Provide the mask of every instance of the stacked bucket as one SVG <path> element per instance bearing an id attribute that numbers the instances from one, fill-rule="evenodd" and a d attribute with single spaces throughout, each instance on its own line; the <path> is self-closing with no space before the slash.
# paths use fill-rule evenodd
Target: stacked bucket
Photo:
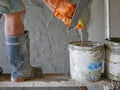
<path id="1" fill-rule="evenodd" d="M 101 76 L 103 64 L 103 60 L 104 50 L 105 52 L 104 48 L 104 44 L 98 43 L 100 42 L 84 41 L 73 41 L 75 42 L 70 42 L 69 46 L 68 47 L 69 52 L 70 68 L 70 74 L 72 79 L 80 81 L 86 80 L 89 81 L 97 81 L 101 79 Z"/>
<path id="2" fill-rule="evenodd" d="M 120 38 L 116 37 L 113 37 L 108 40 L 107 38 L 105 41 L 106 53 L 105 57 L 106 55 L 105 62 L 105 77 L 112 80 L 120 81 Z"/>
<path id="3" fill-rule="evenodd" d="M 83 80 L 92 81 L 97 81 L 101 79 L 101 75 L 104 73 L 105 77 L 112 80 L 120 81 L 120 69 L 119 71 L 120 63 L 120 38 L 114 37 L 109 39 L 107 39 L 106 38 L 105 43 L 102 44 L 98 42 L 86 41 L 76 41 L 70 42 L 68 48 L 69 52 L 70 70 L 70 75 L 72 79 L 80 81 L 85 81 Z M 104 70 L 104 72 L 103 72 L 102 71 Z"/>

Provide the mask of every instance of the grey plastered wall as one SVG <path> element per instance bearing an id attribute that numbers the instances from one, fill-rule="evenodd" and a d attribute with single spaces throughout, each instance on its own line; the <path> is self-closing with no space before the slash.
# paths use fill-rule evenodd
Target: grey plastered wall
<path id="1" fill-rule="evenodd" d="M 53 17 L 52 13 L 42 4 L 41 3 L 37 3 L 38 6 L 42 6 L 41 7 L 37 7 L 30 2 L 30 0 L 24 0 L 26 5 L 27 10 L 25 18 L 25 29 L 30 31 L 30 45 L 31 55 L 30 53 L 31 64 L 34 66 L 38 66 L 42 67 L 44 72 L 53 72 L 60 73 L 69 72 L 69 66 L 67 62 L 69 61 L 68 58 L 67 43 L 70 41 L 75 40 L 79 40 L 79 37 L 76 31 L 71 31 L 68 36 L 68 39 L 66 37 L 67 37 L 66 28 L 62 22 Z M 104 41 L 105 37 L 104 32 L 104 13 L 103 8 L 104 10 L 103 4 L 103 0 L 93 0 L 91 5 L 90 12 L 90 19 L 88 27 L 89 36 L 89 40 L 98 41 Z M 120 36 L 119 24 L 120 18 L 120 11 L 119 13 L 120 5 L 119 7 L 120 0 L 111 0 L 111 17 L 112 23 L 111 21 L 112 35 L 115 36 Z M 4 70 L 4 72 L 10 72 L 10 66 L 7 60 L 7 56 L 5 51 L 4 32 L 4 26 L 3 28 L 4 22 L 4 17 L 2 17 L 2 18 L 0 21 L 0 31 L 1 35 L 0 36 L 0 66 L 2 66 Z M 79 88 L 36 88 L 36 90 L 40 90 L 38 89 L 45 90 L 74 90 Z M 26 90 L 30 88 L 11 88 L 12 89 L 11 90 L 17 89 L 20 90 Z M 91 90 L 102 90 L 102 88 L 88 88 Z M 6 88 L 0 88 L 0 89 L 5 90 L 6 90 Z M 36 0 L 40 2 L 43 0 Z M 66 43 L 66 38 L 67 40 L 67 41 Z M 30 89 L 32 90 L 34 88 Z"/>

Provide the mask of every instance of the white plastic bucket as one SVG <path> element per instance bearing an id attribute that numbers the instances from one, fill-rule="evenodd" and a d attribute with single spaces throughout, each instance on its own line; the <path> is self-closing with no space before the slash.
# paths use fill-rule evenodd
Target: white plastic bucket
<path id="1" fill-rule="evenodd" d="M 120 37 L 112 37 L 108 40 L 107 38 L 105 41 L 106 51 L 105 66 L 105 74 L 106 78 L 118 81 L 120 81 Z"/>
<path id="2" fill-rule="evenodd" d="M 98 42 L 86 41 L 72 41 L 74 42 L 70 42 L 68 48 L 69 52 L 70 68 L 70 75 L 72 79 L 77 80 L 81 80 L 79 81 L 84 80 L 95 81 L 100 80 L 101 76 L 102 65 L 103 61 L 104 45 Z"/>

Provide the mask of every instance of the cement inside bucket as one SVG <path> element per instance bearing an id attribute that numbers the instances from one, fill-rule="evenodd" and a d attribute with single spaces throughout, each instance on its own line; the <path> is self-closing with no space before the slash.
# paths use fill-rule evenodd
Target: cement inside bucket
<path id="1" fill-rule="evenodd" d="M 69 52 L 70 68 L 70 74 L 72 79 L 79 80 L 79 81 L 84 80 L 95 81 L 100 80 L 101 76 L 102 65 L 103 61 L 104 45 L 97 42 L 87 41 L 73 41 L 75 42 L 70 42 L 68 48 Z"/>
<path id="2" fill-rule="evenodd" d="M 119 43 L 120 45 L 120 38 L 116 37 L 113 37 L 109 39 L 106 39 L 107 41 L 115 43 Z"/>

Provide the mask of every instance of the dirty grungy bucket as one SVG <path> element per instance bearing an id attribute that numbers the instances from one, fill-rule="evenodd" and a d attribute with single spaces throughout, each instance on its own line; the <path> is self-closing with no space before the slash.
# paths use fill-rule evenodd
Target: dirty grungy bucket
<path id="1" fill-rule="evenodd" d="M 105 66 L 105 74 L 106 78 L 113 80 L 120 81 L 120 37 L 112 37 L 108 40 L 107 38 L 105 41 L 106 51 Z"/>
<path id="2" fill-rule="evenodd" d="M 89 81 L 95 81 L 100 80 L 101 76 L 102 66 L 103 61 L 104 45 L 98 42 L 86 41 L 73 41 L 75 42 L 70 42 L 68 48 L 69 52 L 70 68 L 70 75 L 72 79 L 80 81 L 86 80 Z"/>

